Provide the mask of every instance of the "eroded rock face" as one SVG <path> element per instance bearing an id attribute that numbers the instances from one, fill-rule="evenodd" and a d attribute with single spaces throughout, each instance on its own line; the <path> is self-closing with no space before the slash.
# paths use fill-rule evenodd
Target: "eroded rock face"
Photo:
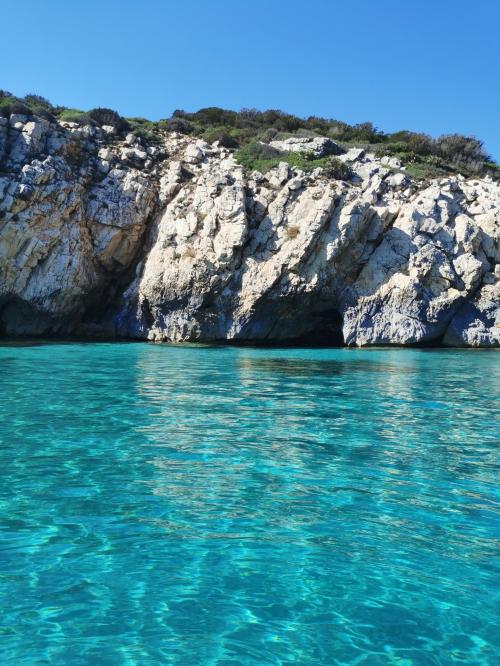
<path id="1" fill-rule="evenodd" d="M 226 340 L 256 342 L 304 341 L 354 345 L 433 343 L 467 346 L 499 345 L 499 266 L 500 186 L 489 179 L 465 180 L 460 176 L 422 184 L 415 183 L 397 164 L 353 148 L 338 157 L 350 165 L 354 177 L 347 182 L 330 178 L 320 169 L 307 173 L 282 164 L 265 174 L 244 172 L 228 149 L 173 133 L 162 135 L 156 145 L 147 145 L 132 134 L 120 138 L 109 128 L 79 127 L 16 116 L 0 124 L 0 329 L 3 334 L 51 334 L 114 335 L 153 340 L 192 341 Z M 333 150 L 323 140 L 317 140 L 317 150 Z"/>
<path id="2" fill-rule="evenodd" d="M 466 302 L 460 307 L 451 320 L 444 337 L 444 343 L 451 346 L 492 347 L 500 346 L 500 309 L 498 305 L 500 301 L 500 293 L 499 282 L 489 285 L 484 285 L 475 298 Z"/>
<path id="3" fill-rule="evenodd" d="M 355 283 L 344 313 L 344 334 L 347 344 L 407 344 L 428 342 L 440 339 L 446 331 L 451 320 L 465 301 L 472 301 L 484 280 L 496 282 L 493 273 L 498 257 L 498 200 L 485 215 L 474 216 L 466 200 L 473 196 L 473 186 L 467 183 L 442 182 L 419 192 L 409 203 L 403 204 L 394 223 L 370 257 Z M 488 195 L 498 189 L 484 183 L 483 196 L 490 202 Z"/>
<path id="4" fill-rule="evenodd" d="M 147 220 L 156 205 L 156 191 L 153 172 L 148 173 L 120 158 L 118 145 L 108 142 L 105 132 L 92 127 L 79 129 L 69 124 L 64 127 L 43 120 L 25 122 L 12 115 L 10 125 L 1 127 L 5 149 L 0 178 L 0 329 L 6 334 L 42 334 L 58 332 L 75 333 L 82 317 L 91 303 L 113 292 L 113 283 L 129 269 L 139 249 Z"/>

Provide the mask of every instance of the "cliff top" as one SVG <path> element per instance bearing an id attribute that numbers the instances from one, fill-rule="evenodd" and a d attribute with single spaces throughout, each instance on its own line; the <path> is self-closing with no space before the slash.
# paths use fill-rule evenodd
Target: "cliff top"
<path id="1" fill-rule="evenodd" d="M 12 114 L 42 118 L 52 123 L 113 128 L 119 136 L 132 132 L 147 145 L 158 143 L 167 130 L 203 139 L 209 143 L 219 142 L 221 146 L 235 151 L 235 159 L 247 169 L 264 172 L 283 161 L 309 172 L 318 167 L 330 169 L 335 176 L 348 177 L 348 172 L 338 155 L 356 149 L 368 151 L 378 157 L 393 158 L 387 160 L 387 166 L 404 171 L 416 179 L 425 180 L 456 174 L 472 177 L 489 175 L 496 180 L 500 179 L 500 168 L 485 151 L 482 142 L 475 137 L 450 134 L 434 138 L 422 133 L 405 130 L 387 134 L 368 122 L 352 125 L 341 121 L 313 116 L 302 118 L 277 110 L 260 111 L 253 109 L 244 109 L 238 112 L 215 107 L 205 108 L 193 113 L 177 110 L 168 118 L 153 122 L 143 118 L 125 118 L 112 109 L 100 108 L 84 111 L 54 105 L 41 96 L 32 94 L 21 98 L 0 89 L 0 117 L 9 118 Z"/>
<path id="2" fill-rule="evenodd" d="M 19 100 L 3 95 L 0 106 L 0 335 L 79 335 L 177 341 L 289 342 L 356 345 L 441 343 L 462 346 L 498 346 L 500 339 L 500 179 L 492 180 L 480 143 L 462 136 L 427 141 L 436 154 L 390 153 L 388 139 L 367 142 L 346 140 L 334 134 L 335 121 L 327 121 L 320 134 L 319 119 L 302 121 L 278 112 L 204 110 L 192 115 L 178 112 L 170 119 L 153 123 L 138 119 L 125 119 L 110 109 L 94 109 L 85 113 L 54 107 L 36 95 Z M 454 174 L 442 156 L 454 145 Z M 416 177 L 416 168 L 434 169 L 438 177 Z M 318 132 L 300 126 L 294 129 L 294 123 L 317 124 Z M 407 145 L 419 135 L 406 134 Z"/>

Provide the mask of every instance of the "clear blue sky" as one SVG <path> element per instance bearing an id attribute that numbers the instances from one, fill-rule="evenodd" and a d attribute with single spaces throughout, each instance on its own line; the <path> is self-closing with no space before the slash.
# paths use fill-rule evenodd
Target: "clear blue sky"
<path id="1" fill-rule="evenodd" d="M 488 151 L 500 161 L 500 0 L 31 0 L 2 3 L 2 43 L 3 63 L 0 87 L 21 95 L 34 91 L 57 103 L 77 108 L 110 107 L 127 116 L 166 117 L 175 109 L 196 110 L 204 106 L 274 108 L 279 108 L 298 115 L 321 115 L 353 123 L 369 120 L 385 131 L 411 129 L 435 134 L 455 132 L 475 135 L 484 140 Z"/>

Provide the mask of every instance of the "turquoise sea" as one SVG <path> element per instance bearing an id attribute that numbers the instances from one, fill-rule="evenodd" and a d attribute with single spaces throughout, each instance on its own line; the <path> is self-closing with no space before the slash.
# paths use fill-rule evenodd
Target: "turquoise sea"
<path id="1" fill-rule="evenodd" d="M 497 456 L 500 355 L 494 351 L 424 350 L 272 349 L 158 345 L 139 343 L 1 345 L 0 356 L 0 665 L 128 666 L 139 665 L 369 665 L 500 664 L 499 504 Z"/>

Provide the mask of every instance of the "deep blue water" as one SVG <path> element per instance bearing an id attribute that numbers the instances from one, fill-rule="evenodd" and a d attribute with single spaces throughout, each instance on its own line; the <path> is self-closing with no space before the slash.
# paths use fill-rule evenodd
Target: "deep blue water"
<path id="1" fill-rule="evenodd" d="M 0 346 L 0 664 L 124 666 L 157 664 L 194 665 L 284 664 L 319 665 L 499 664 L 499 504 L 497 464 L 500 357 L 497 352 L 445 350 L 277 350 L 114 343 Z"/>

